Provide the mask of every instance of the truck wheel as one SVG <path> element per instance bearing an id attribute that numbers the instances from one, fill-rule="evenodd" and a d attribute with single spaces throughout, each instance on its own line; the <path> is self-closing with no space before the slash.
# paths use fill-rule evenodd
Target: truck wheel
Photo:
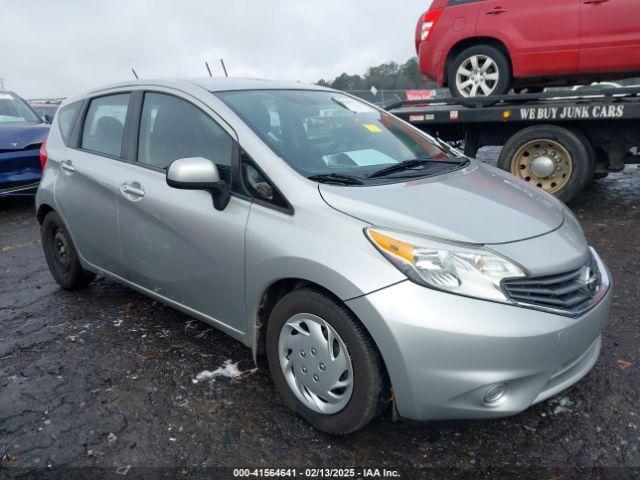
<path id="1" fill-rule="evenodd" d="M 548 126 L 542 125 L 529 127 L 515 134 L 505 145 L 501 152 L 498 165 L 502 169 L 510 172 L 521 179 L 540 188 L 566 202 L 572 199 L 586 187 L 594 177 L 595 157 L 593 149 L 586 138 L 579 132 L 556 126 Z"/>
<path id="2" fill-rule="evenodd" d="M 351 312 L 340 303 L 321 291 L 306 288 L 290 292 L 278 302 L 271 314 L 267 326 L 267 354 L 269 366 L 275 385 L 288 406 L 295 412 L 319 430 L 332 434 L 345 435 L 360 429 L 382 413 L 389 391 L 384 368 L 380 355 L 371 338 Z"/>
<path id="3" fill-rule="evenodd" d="M 55 280 L 63 289 L 71 291 L 81 289 L 86 287 L 97 277 L 94 273 L 84 270 L 79 261 L 77 252 L 63 223 L 59 217 L 55 212 L 51 211 L 45 217 L 41 227 L 41 238 L 46 260 L 51 273 Z"/>
<path id="4" fill-rule="evenodd" d="M 511 87 L 511 70 L 509 62 L 504 54 L 498 49 L 489 45 L 476 45 L 466 49 L 456 56 L 449 66 L 448 73 L 448 83 L 453 97 L 469 97 L 507 94 Z"/>

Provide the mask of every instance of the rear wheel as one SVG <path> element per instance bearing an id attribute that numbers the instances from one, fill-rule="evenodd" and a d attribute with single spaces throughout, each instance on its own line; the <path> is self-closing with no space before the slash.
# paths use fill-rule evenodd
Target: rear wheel
<path id="1" fill-rule="evenodd" d="M 388 393 L 385 371 L 379 354 L 372 340 L 357 319 L 340 303 L 325 293 L 311 289 L 301 289 L 289 293 L 278 302 L 270 316 L 267 328 L 267 355 L 271 373 L 277 388 L 289 407 L 315 427 L 325 432 L 335 434 L 348 434 L 360 429 L 382 413 Z"/>
<path id="2" fill-rule="evenodd" d="M 488 45 L 476 45 L 466 49 L 456 56 L 451 63 L 447 72 L 449 87 L 454 97 L 469 97 L 499 95 L 507 94 L 511 87 L 511 69 L 505 54 L 495 47 Z"/>
<path id="3" fill-rule="evenodd" d="M 86 287 L 95 279 L 95 274 L 83 269 L 79 261 L 77 252 L 73 244 L 66 228 L 60 218 L 55 212 L 51 211 L 46 216 L 41 227 L 41 238 L 46 260 L 52 275 L 58 284 L 64 289 L 72 291 Z"/>
<path id="4" fill-rule="evenodd" d="M 594 153 L 588 141 L 581 133 L 556 126 L 532 126 L 517 133 L 507 142 L 501 152 L 498 165 L 502 169 L 510 172 L 521 179 L 556 196 L 565 202 L 571 200 L 587 186 L 593 177 L 594 173 Z"/>

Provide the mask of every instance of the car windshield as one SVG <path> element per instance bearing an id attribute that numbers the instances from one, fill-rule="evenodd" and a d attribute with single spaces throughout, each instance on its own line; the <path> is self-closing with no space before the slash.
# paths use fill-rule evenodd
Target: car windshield
<path id="1" fill-rule="evenodd" d="M 0 93 L 0 124 L 10 124 L 33 123 L 41 123 L 41 120 L 35 112 L 29 107 L 25 101 L 20 98 L 9 93 Z"/>
<path id="2" fill-rule="evenodd" d="M 215 93 L 231 108 L 282 158 L 301 174 L 308 177 L 329 176 L 332 180 L 344 181 L 344 176 L 367 179 L 373 174 L 397 165 L 402 167 L 382 174 L 396 178 L 424 176 L 451 170 L 452 165 L 443 166 L 449 157 L 428 137 L 392 116 L 354 98 L 338 92 L 303 90 L 258 90 L 221 92 Z"/>

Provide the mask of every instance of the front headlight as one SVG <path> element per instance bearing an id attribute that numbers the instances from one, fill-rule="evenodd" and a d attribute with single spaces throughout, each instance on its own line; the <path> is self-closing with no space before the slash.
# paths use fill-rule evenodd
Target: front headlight
<path id="1" fill-rule="evenodd" d="M 378 228 L 366 228 L 366 234 L 375 247 L 390 261 L 413 281 L 424 286 L 462 295 L 502 302 L 511 303 L 500 288 L 501 281 L 508 278 L 526 277 L 523 270 L 511 262 L 483 248 L 436 241 L 415 235 Z"/>

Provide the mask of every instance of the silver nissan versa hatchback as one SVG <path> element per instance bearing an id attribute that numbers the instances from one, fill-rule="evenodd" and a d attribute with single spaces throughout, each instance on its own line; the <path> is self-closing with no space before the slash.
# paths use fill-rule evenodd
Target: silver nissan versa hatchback
<path id="1" fill-rule="evenodd" d="M 45 256 L 55 280 L 65 289 L 85 288 L 99 273 L 218 328 L 252 348 L 255 360 L 265 356 L 276 386 L 287 405 L 321 431 L 344 435 L 364 427 L 391 403 L 399 417 L 416 420 L 493 418 L 513 415 L 564 390 L 587 374 L 599 356 L 602 332 L 610 313 L 612 293 L 610 274 L 597 253 L 589 247 L 574 215 L 555 198 L 501 171 L 468 158 L 391 115 L 349 95 L 322 87 L 243 79 L 142 81 L 106 87 L 63 102 L 41 154 L 46 165 L 36 201 Z"/>

